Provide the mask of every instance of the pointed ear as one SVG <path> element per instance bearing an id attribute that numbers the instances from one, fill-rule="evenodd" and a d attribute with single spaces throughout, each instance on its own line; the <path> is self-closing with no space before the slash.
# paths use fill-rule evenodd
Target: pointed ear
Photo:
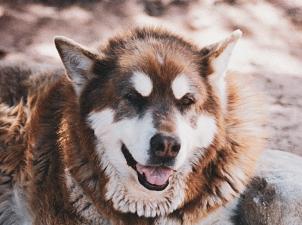
<path id="1" fill-rule="evenodd" d="M 79 96 L 82 90 L 89 80 L 94 76 L 91 71 L 93 65 L 97 58 L 97 55 L 91 52 L 72 40 L 65 37 L 55 37 L 54 41 L 62 61 L 66 70 L 67 74 L 72 81 L 77 95 Z"/>
<path id="2" fill-rule="evenodd" d="M 203 60 L 206 60 L 209 67 L 208 75 L 212 75 L 211 79 L 216 79 L 223 78 L 227 69 L 228 64 L 231 57 L 231 55 L 236 44 L 241 37 L 243 33 L 239 30 L 235 30 L 230 36 L 223 40 L 217 43 L 205 47 L 200 51 L 202 56 Z"/>
<path id="3" fill-rule="evenodd" d="M 227 97 L 225 79 L 224 79 L 229 61 L 234 48 L 236 44 L 242 35 L 242 32 L 239 30 L 235 30 L 230 36 L 223 40 L 219 42 L 206 47 L 201 50 L 202 60 L 206 66 L 205 70 L 211 84 L 217 91 L 219 95 L 223 109 L 225 109 L 227 102 Z"/>

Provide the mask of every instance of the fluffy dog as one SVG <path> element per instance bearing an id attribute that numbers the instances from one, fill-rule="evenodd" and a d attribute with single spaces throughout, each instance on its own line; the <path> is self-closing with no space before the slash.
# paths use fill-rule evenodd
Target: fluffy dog
<path id="1" fill-rule="evenodd" d="M 111 39 L 95 53 L 64 37 L 56 37 L 55 43 L 67 73 L 56 71 L 37 72 L 16 67 L 1 69 L 0 114 L 0 173 L 1 185 L 0 202 L 0 224 L 117 224 L 124 225 L 183 224 L 188 225 L 202 224 L 215 214 L 216 209 L 225 205 L 242 192 L 253 173 L 256 160 L 263 147 L 262 116 L 256 92 L 249 90 L 249 84 L 244 78 L 227 72 L 227 66 L 232 52 L 242 32 L 238 30 L 221 42 L 200 48 L 176 35 L 160 29 L 147 28 L 134 30 Z M 9 83 L 8 79 L 17 81 Z"/>

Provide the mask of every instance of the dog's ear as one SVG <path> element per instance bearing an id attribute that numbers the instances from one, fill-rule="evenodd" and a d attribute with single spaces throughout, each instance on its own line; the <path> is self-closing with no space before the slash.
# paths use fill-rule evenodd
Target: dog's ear
<path id="1" fill-rule="evenodd" d="M 91 70 L 93 65 L 97 58 L 97 55 L 84 48 L 84 47 L 77 43 L 72 40 L 65 37 L 55 37 L 54 41 L 62 61 L 66 70 L 66 72 L 70 79 L 71 79 L 77 95 L 81 95 L 80 94 L 83 88 L 89 80 L 94 76 Z"/>
<path id="2" fill-rule="evenodd" d="M 236 44 L 241 37 L 243 33 L 239 30 L 235 30 L 230 36 L 225 39 L 221 41 L 205 47 L 201 49 L 200 53 L 202 58 L 202 63 L 204 67 L 202 72 L 207 76 L 214 87 L 217 88 L 222 98 L 226 98 L 224 78 L 226 73 L 227 67 L 229 63 L 232 53 Z"/>
<path id="3" fill-rule="evenodd" d="M 207 76 L 208 75 L 214 76 L 218 78 L 223 77 L 225 73 L 234 48 L 236 44 L 241 37 L 243 33 L 239 30 L 235 30 L 231 35 L 225 39 L 221 41 L 205 47 L 200 50 L 203 59 L 209 67 Z"/>

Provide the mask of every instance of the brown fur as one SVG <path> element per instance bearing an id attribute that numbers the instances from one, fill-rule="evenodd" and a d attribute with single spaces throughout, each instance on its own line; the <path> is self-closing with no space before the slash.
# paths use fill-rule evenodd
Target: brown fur
<path id="1" fill-rule="evenodd" d="M 80 97 L 79 101 L 69 79 L 58 72 L 46 72 L 37 76 L 33 73 L 24 72 L 26 80 L 26 94 L 17 94 L 10 92 L 9 98 L 0 91 L 0 162 L 0 187 L 5 186 L 5 190 L 0 192 L 0 198 L 17 186 L 21 188 L 27 208 L 35 225 L 58 224 L 95 224 L 85 218 L 81 217 L 71 200 L 66 182 L 64 169 L 68 168 L 72 177 L 81 188 L 87 200 L 84 212 L 88 208 L 96 208 L 96 217 L 105 218 L 113 224 L 126 225 L 141 225 L 154 224 L 158 218 L 144 218 L 131 213 L 122 213 L 114 209 L 112 202 L 105 199 L 105 185 L 109 180 L 100 166 L 100 162 L 95 149 L 95 135 L 84 119 L 89 112 L 103 108 L 108 105 L 115 107 L 120 97 L 116 95 L 114 83 L 121 77 L 112 77 L 113 73 L 126 73 L 139 68 L 159 82 L 152 98 L 152 105 L 171 93 L 158 94 L 165 86 L 167 82 L 171 82 L 177 74 L 184 72 L 193 78 L 198 74 L 202 79 L 196 79 L 196 85 L 202 90 L 196 105 L 196 110 L 213 114 L 218 122 L 218 134 L 204 156 L 199 160 L 186 180 L 187 186 L 185 200 L 180 207 L 167 217 L 174 218 L 181 224 L 194 224 L 213 210 L 225 204 L 242 192 L 253 173 L 255 162 L 263 146 L 263 135 L 259 133 L 262 120 L 257 111 L 257 100 L 249 90 L 245 89 L 246 84 L 243 79 L 231 74 L 227 77 L 228 100 L 226 112 L 221 111 L 217 94 L 211 87 L 207 78 L 211 73 L 210 60 L 212 56 L 205 49 L 201 51 L 189 43 L 164 31 L 143 29 L 110 40 L 102 50 L 91 69 L 98 77 L 87 77 L 96 80 L 87 84 Z M 164 131 L 174 130 L 173 125 L 165 119 L 170 117 L 159 111 L 164 120 L 157 125 Z M 159 53 L 165 60 L 164 66 L 160 65 L 154 56 Z M 227 185 L 230 189 L 228 193 L 221 192 L 221 185 Z M 1 89 L 9 78 L 2 75 Z M 242 176 L 235 173 L 237 168 L 243 168 Z M 134 113 L 133 109 L 126 108 L 129 114 Z M 102 85 L 102 89 L 96 89 L 95 84 Z M 7 98 L 18 99 L 9 102 Z M 9 74 L 17 74 L 14 69 Z M 8 86 L 14 91 L 14 86 Z"/>

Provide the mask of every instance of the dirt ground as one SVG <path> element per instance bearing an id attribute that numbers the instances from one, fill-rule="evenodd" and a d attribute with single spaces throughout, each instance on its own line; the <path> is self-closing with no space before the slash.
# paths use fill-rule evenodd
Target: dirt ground
<path id="1" fill-rule="evenodd" d="M 144 0 L 80 1 L 64 0 L 42 1 L 0 0 L 0 59 L 11 60 L 22 60 L 33 61 L 38 63 L 60 65 L 59 58 L 53 43 L 53 37 L 57 35 L 63 35 L 71 38 L 93 49 L 115 33 L 135 26 L 148 25 L 164 26 L 186 37 L 201 46 L 220 40 L 238 27 L 244 32 L 244 36 L 235 50 L 230 67 L 230 69 L 239 72 L 244 76 L 253 78 L 260 90 L 267 93 L 269 105 L 269 122 L 270 138 L 268 147 L 296 153 L 302 156 L 302 0 L 190 0 Z"/>

